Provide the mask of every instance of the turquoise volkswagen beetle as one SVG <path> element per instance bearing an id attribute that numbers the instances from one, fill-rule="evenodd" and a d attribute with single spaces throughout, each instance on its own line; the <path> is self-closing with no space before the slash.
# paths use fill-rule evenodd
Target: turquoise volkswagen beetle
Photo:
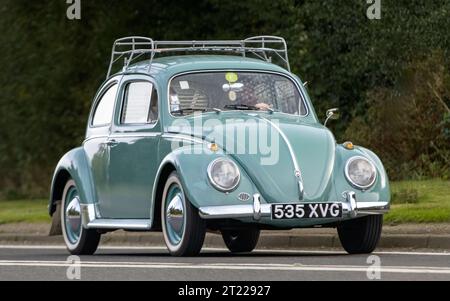
<path id="1" fill-rule="evenodd" d="M 64 155 L 57 165 L 52 182 L 49 210 L 55 224 L 59 224 L 69 252 L 73 254 L 91 254 L 96 251 L 101 234 L 120 229 L 128 231 L 162 231 L 169 252 L 176 256 L 194 256 L 201 251 L 206 231 L 220 231 L 230 252 L 251 252 L 257 244 L 261 230 L 319 227 L 336 227 L 344 249 L 349 253 L 371 253 L 375 248 L 381 235 L 383 216 L 389 209 L 390 191 L 387 175 L 379 158 L 372 151 L 349 143 L 337 144 L 332 134 L 319 120 L 301 80 L 290 72 L 286 43 L 281 37 L 261 36 L 238 41 L 157 41 L 142 37 L 130 37 L 119 39 L 114 43 L 108 75 L 94 98 L 83 144 Z M 327 121 L 336 117 L 336 109 L 327 111 Z M 117 62 L 124 62 L 117 71 Z"/>

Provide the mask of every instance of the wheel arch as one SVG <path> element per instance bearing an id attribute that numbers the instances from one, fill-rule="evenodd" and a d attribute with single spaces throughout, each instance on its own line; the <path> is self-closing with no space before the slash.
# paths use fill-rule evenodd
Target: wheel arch
<path id="1" fill-rule="evenodd" d="M 177 171 L 176 164 L 168 158 L 160 165 L 155 182 L 153 192 L 153 199 L 151 212 L 152 230 L 158 230 L 158 231 L 162 230 L 160 211 L 161 211 L 162 196 L 165 184 L 168 178 L 173 171 Z"/>
<path id="2" fill-rule="evenodd" d="M 56 172 L 53 183 L 53 186 L 51 192 L 49 206 L 49 213 L 51 217 L 56 210 L 57 204 L 57 203 L 62 200 L 62 197 L 64 192 L 64 188 L 68 180 L 72 178 L 71 174 L 65 169 L 61 169 Z"/>
<path id="3" fill-rule="evenodd" d="M 95 202 L 95 194 L 91 174 L 83 148 L 79 146 L 79 148 L 74 149 L 64 155 L 59 162 L 55 170 L 52 181 L 49 200 L 48 210 L 50 217 L 54 214 L 58 203 L 61 199 L 66 182 L 71 179 L 76 183 L 80 196 L 81 203 L 86 204 Z"/>
<path id="4" fill-rule="evenodd" d="M 228 157 L 228 155 L 220 152 L 216 153 L 208 153 L 204 145 L 196 145 L 198 156 L 194 150 L 181 148 L 177 149 L 166 156 L 162 161 L 154 181 L 152 196 L 152 202 L 150 215 L 152 226 L 152 230 L 161 230 L 161 219 L 160 214 L 163 190 L 167 179 L 171 172 L 176 171 L 183 186 L 183 189 L 189 201 L 194 207 L 199 208 L 205 206 L 212 206 L 228 204 L 229 205 L 240 205 L 244 203 L 238 198 L 239 193 L 243 191 L 251 195 L 257 192 L 257 189 L 243 168 L 241 168 L 241 181 L 237 189 L 226 193 L 220 191 L 214 188 L 210 183 L 207 173 L 207 169 L 210 163 L 216 159 L 222 157 Z"/>

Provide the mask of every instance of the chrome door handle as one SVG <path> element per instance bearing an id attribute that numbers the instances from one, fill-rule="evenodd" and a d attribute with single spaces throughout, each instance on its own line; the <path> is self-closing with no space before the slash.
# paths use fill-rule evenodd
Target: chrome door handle
<path id="1" fill-rule="evenodd" d="M 107 140 L 106 144 L 111 147 L 114 146 L 118 145 L 119 142 L 114 139 L 111 139 Z"/>

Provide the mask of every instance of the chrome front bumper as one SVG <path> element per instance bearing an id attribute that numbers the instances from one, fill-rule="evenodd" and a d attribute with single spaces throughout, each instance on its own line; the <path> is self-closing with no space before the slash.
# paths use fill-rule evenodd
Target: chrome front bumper
<path id="1" fill-rule="evenodd" d="M 237 205 L 214 206 L 202 207 L 199 208 L 199 214 L 204 219 L 215 219 L 238 218 L 252 218 L 257 221 L 264 217 L 271 217 L 271 204 L 261 204 L 261 197 L 258 193 L 253 196 L 253 204 Z M 389 202 L 357 202 L 355 192 L 350 191 L 343 194 L 346 199 L 346 202 L 342 202 L 343 210 L 343 217 L 352 218 L 359 216 L 382 214 L 387 213 L 390 208 Z"/>

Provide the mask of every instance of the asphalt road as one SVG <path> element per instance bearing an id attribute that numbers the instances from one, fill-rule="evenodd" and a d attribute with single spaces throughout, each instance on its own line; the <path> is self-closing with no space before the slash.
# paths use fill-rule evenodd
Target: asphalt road
<path id="1" fill-rule="evenodd" d="M 67 251 L 61 246 L 0 246 L 0 280 L 68 280 L 68 274 L 73 278 L 79 275 L 82 280 L 178 280 L 182 281 L 209 280 L 251 281 L 296 280 L 372 280 L 368 278 L 384 280 L 450 280 L 450 253 L 386 252 L 373 253 L 378 257 L 369 257 L 365 255 L 348 255 L 340 251 L 297 251 L 257 250 L 250 254 L 234 255 L 222 249 L 204 249 L 199 257 L 191 258 L 172 258 L 164 248 L 152 247 L 101 247 L 94 256 L 82 256 L 80 265 L 70 265 Z M 381 269 L 376 269 L 379 262 Z"/>

